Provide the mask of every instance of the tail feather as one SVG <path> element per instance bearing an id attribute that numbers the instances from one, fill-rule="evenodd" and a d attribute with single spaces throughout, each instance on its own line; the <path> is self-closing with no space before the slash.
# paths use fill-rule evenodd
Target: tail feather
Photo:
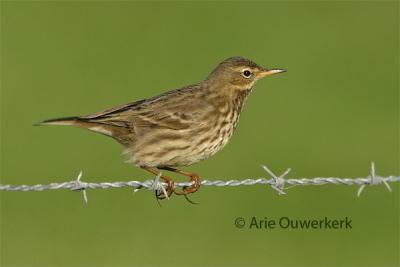
<path id="1" fill-rule="evenodd" d="M 76 117 L 67 117 L 51 119 L 43 121 L 39 123 L 35 124 L 35 126 L 50 125 L 76 125 L 77 122 L 81 120 L 80 118 L 75 116 Z"/>
<path id="2" fill-rule="evenodd" d="M 72 125 L 81 127 L 89 130 L 95 132 L 112 137 L 121 143 L 125 144 L 129 141 L 130 137 L 130 129 L 124 125 L 113 124 L 109 122 L 93 119 L 81 117 L 66 117 L 62 118 L 58 118 L 46 120 L 42 122 L 35 124 L 36 126 L 51 125 Z"/>

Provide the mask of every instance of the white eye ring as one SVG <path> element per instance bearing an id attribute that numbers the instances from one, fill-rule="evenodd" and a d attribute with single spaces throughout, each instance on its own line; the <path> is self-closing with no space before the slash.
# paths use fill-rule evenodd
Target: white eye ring
<path id="1" fill-rule="evenodd" d="M 250 70 L 246 69 L 241 72 L 242 76 L 248 79 L 249 78 L 252 76 L 252 72 Z"/>

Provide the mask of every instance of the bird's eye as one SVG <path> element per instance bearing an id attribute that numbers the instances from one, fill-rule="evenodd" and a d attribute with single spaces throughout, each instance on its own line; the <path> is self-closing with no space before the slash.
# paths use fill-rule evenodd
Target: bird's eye
<path id="1" fill-rule="evenodd" d="M 252 74 L 251 71 L 247 70 L 245 70 L 242 72 L 242 76 L 244 76 L 246 78 L 250 78 Z"/>

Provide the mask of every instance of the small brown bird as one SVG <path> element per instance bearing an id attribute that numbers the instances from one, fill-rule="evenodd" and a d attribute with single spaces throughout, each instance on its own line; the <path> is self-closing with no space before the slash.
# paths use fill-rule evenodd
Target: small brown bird
<path id="1" fill-rule="evenodd" d="M 281 69 L 266 69 L 243 57 L 233 57 L 225 60 L 218 65 L 205 80 L 198 83 L 164 93 L 158 96 L 115 107 L 95 114 L 76 117 L 70 117 L 47 120 L 38 125 L 75 125 L 112 137 L 124 146 L 129 157 L 129 162 L 144 169 L 155 175 L 159 174 L 161 169 L 178 173 L 189 177 L 193 184 L 176 193 L 183 195 L 196 192 L 199 188 L 201 183 L 198 175 L 177 169 L 178 166 L 187 166 L 208 158 L 223 148 L 231 137 L 237 125 L 241 111 L 247 97 L 258 80 L 267 76 L 286 71 Z M 157 199 L 162 199 L 170 196 L 174 191 L 174 181 L 162 174 L 161 178 L 167 183 L 167 196 L 162 192 L 156 192 Z"/>

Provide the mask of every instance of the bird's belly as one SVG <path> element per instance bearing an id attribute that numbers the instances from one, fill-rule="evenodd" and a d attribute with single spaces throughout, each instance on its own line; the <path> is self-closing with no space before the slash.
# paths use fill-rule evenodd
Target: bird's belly
<path id="1" fill-rule="evenodd" d="M 133 146 L 127 149 L 129 156 L 129 161 L 135 165 L 140 166 L 158 167 L 163 166 L 187 166 L 196 163 L 213 155 L 224 147 L 228 142 L 234 131 L 235 124 L 226 122 L 224 123 L 216 123 L 213 127 L 173 131 L 168 135 L 163 131 L 164 138 L 156 138 L 157 134 L 153 134 L 153 139 L 138 140 Z"/>

